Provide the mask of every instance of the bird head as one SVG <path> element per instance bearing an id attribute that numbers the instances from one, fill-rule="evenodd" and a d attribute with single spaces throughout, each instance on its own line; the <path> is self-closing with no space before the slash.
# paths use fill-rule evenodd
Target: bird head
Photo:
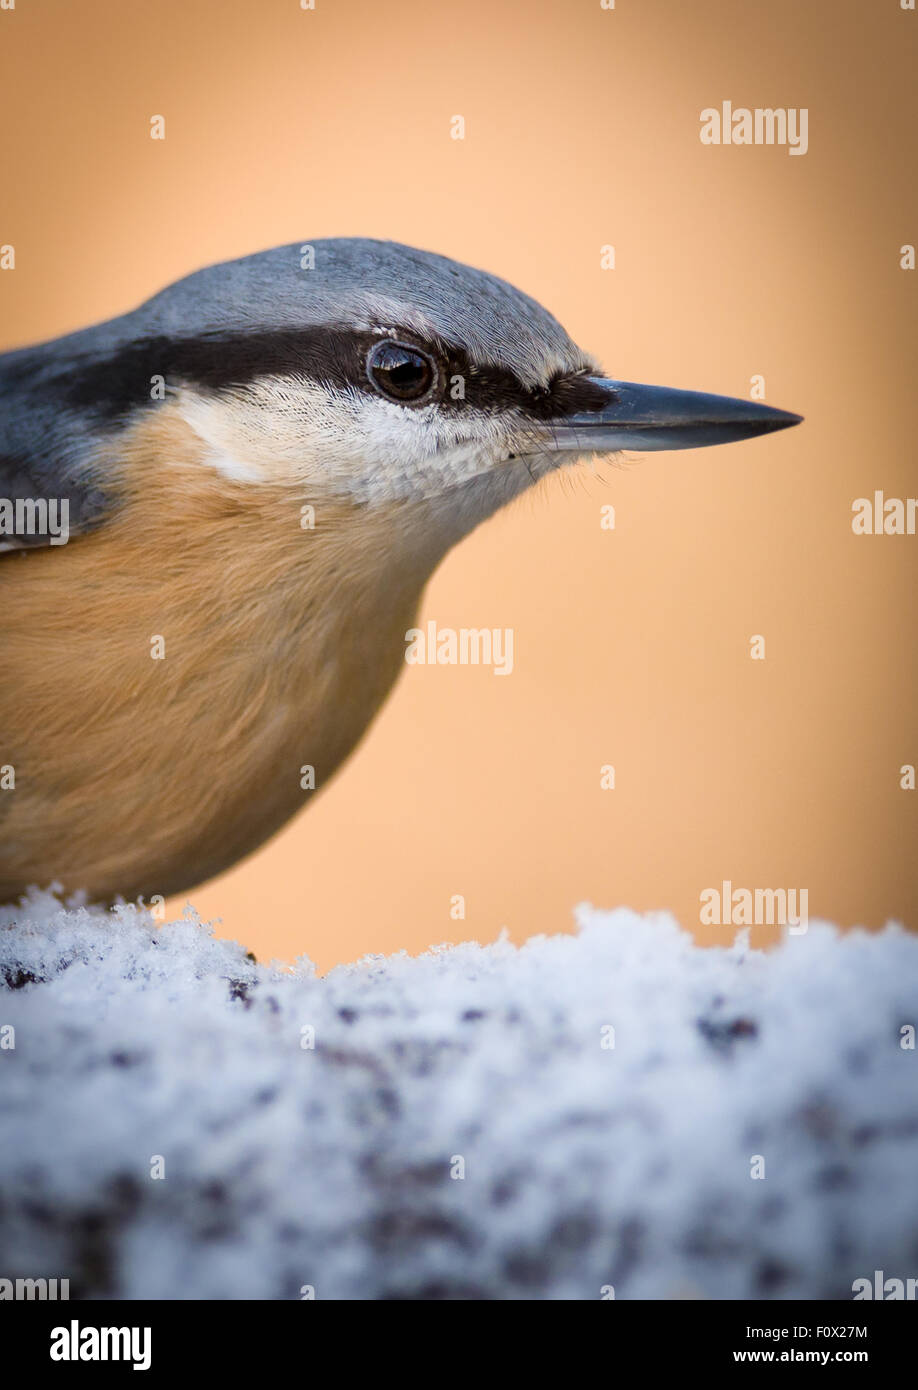
<path id="1" fill-rule="evenodd" d="M 795 424 L 801 417 L 748 400 L 642 385 L 608 377 L 540 304 L 502 280 L 444 257 L 390 242 L 342 238 L 285 246 L 201 270 L 163 290 L 131 314 L 6 359 L 28 384 L 35 405 L 33 451 L 38 456 L 56 437 L 66 449 L 70 475 L 94 485 L 93 506 L 104 514 L 105 477 L 93 477 L 92 456 L 99 443 L 165 409 L 196 437 L 197 457 L 208 476 L 254 487 L 268 483 L 290 489 L 305 500 L 330 498 L 362 510 L 417 503 L 448 544 L 540 478 L 588 454 L 689 448 L 744 439 Z M 21 405 L 16 420 L 29 422 Z"/>
<path id="2" fill-rule="evenodd" d="M 279 249 L 198 273 L 149 302 L 154 333 L 161 317 L 183 330 L 175 344 L 174 376 L 184 377 L 180 407 L 184 418 L 207 443 L 215 467 L 238 479 L 285 481 L 366 506 L 418 498 L 473 522 L 550 472 L 587 454 L 686 448 L 744 439 L 795 424 L 799 417 L 755 402 L 624 382 L 606 377 L 543 306 L 502 280 L 445 258 L 389 242 L 335 239 Z"/>

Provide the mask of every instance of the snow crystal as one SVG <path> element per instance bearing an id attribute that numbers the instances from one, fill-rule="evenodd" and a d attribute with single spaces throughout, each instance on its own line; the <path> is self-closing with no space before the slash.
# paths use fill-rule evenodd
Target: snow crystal
<path id="1" fill-rule="evenodd" d="M 701 949 L 667 916 L 579 909 L 577 934 L 435 949 L 422 956 L 371 957 L 318 978 L 305 958 L 292 969 L 258 964 L 236 943 L 215 939 L 194 915 L 160 926 L 141 910 L 65 909 L 50 895 L 34 895 L 25 908 L 0 908 L 0 1278 L 70 1278 L 71 1297 L 166 1298 L 602 1298 L 850 1298 L 856 1277 L 918 1275 L 918 1053 L 907 1045 L 918 1014 L 918 938 L 893 925 L 873 934 L 814 923 L 773 950 Z"/>

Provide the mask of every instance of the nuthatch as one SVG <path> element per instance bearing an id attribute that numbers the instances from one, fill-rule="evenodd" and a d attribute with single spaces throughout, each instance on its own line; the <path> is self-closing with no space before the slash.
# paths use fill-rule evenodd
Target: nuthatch
<path id="1" fill-rule="evenodd" d="M 113 321 L 0 357 L 0 628 L 4 670 L 0 714 L 0 902 L 53 881 L 101 901 L 180 891 L 224 871 L 278 830 L 353 750 L 399 673 L 423 587 L 445 552 L 480 522 L 545 475 L 590 453 L 686 448 L 744 439 L 795 424 L 800 417 L 748 401 L 609 380 L 541 305 L 492 275 L 400 244 L 361 239 L 333 239 L 272 250 L 202 270 Z"/>

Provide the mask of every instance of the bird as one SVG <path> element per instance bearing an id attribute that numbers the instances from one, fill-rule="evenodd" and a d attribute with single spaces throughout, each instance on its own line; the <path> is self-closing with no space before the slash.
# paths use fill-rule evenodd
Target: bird
<path id="1" fill-rule="evenodd" d="M 0 903 L 16 902 L 34 885 L 108 904 L 180 893 L 213 878 L 256 850 L 322 789 L 359 742 L 405 665 L 405 643 L 428 579 L 451 548 L 487 518 L 545 477 L 590 455 L 690 448 L 742 440 L 795 425 L 802 417 L 753 401 L 609 378 L 541 304 L 502 279 L 435 253 L 380 239 L 336 237 L 282 246 L 197 270 L 120 317 L 0 357 Z"/>

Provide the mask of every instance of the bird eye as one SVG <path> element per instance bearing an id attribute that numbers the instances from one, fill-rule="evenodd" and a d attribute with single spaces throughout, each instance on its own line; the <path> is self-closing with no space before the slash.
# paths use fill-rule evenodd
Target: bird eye
<path id="1" fill-rule="evenodd" d="M 393 401 L 415 401 L 421 399 L 431 390 L 437 375 L 434 364 L 428 356 L 414 347 L 392 341 L 385 341 L 373 346 L 367 360 L 367 373 L 372 384 L 385 397 Z"/>

